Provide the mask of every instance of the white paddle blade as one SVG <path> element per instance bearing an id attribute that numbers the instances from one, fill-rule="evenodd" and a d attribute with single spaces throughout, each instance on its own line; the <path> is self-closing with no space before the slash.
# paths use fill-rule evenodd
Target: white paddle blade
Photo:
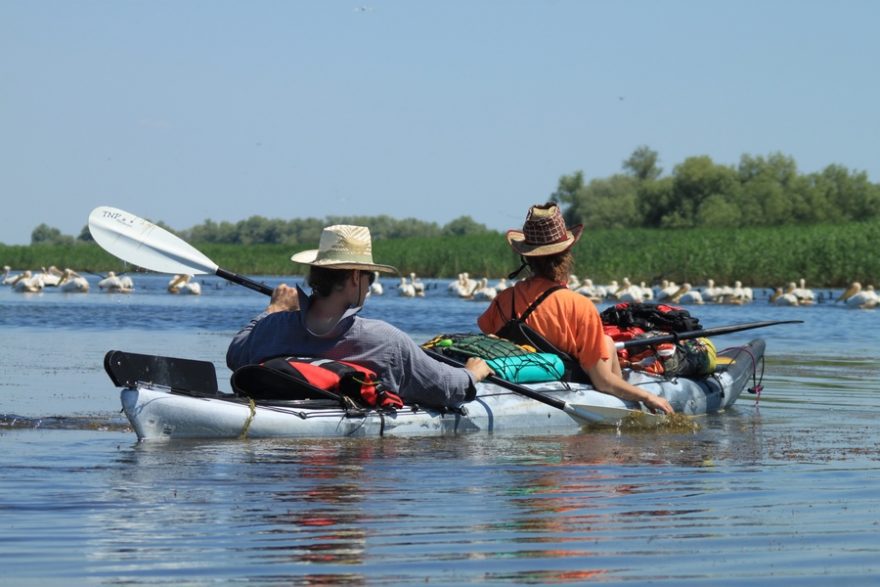
<path id="1" fill-rule="evenodd" d="M 181 239 L 162 228 L 138 216 L 113 207 L 101 206 L 93 210 L 89 216 L 88 224 L 91 235 L 98 244 L 109 253 L 125 261 L 146 269 L 162 273 L 177 274 L 215 274 L 219 266 L 206 256 Z"/>
<path id="2" fill-rule="evenodd" d="M 663 415 L 632 409 L 604 406 L 577 404 L 566 404 L 565 411 L 574 418 L 590 424 L 605 425 L 616 425 L 628 418 L 636 418 L 639 422 L 649 425 L 657 425 L 666 421 Z"/>

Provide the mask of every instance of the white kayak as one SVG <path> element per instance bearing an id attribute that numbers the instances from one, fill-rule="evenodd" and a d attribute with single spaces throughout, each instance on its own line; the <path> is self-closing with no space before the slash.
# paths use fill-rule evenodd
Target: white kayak
<path id="1" fill-rule="evenodd" d="M 472 433 L 508 433 L 533 434 L 578 432 L 584 424 L 584 414 L 593 423 L 601 425 L 619 425 L 624 415 L 643 409 L 637 402 L 628 402 L 593 389 L 589 384 L 556 382 L 525 384 L 530 389 L 576 406 L 579 417 L 493 383 L 480 382 L 476 399 L 455 410 L 442 411 L 408 406 L 396 411 L 344 407 L 330 404 L 325 400 L 257 401 L 218 391 L 214 366 L 210 362 L 110 351 L 105 358 L 105 368 L 115 384 L 121 388 L 122 408 L 140 440 L 187 438 L 240 438 L 370 436 L 430 436 Z M 761 338 L 746 345 L 721 351 L 718 370 L 711 375 L 694 379 L 668 379 L 637 372 L 626 374 L 629 381 L 667 399 L 678 414 L 699 415 L 718 412 L 733 404 L 750 383 L 759 385 L 765 344 Z"/>

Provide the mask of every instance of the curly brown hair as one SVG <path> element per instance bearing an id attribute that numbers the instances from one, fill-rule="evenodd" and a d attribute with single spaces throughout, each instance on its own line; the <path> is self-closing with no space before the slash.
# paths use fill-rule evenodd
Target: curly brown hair
<path id="1" fill-rule="evenodd" d="M 526 257 L 526 261 L 532 274 L 538 276 L 557 282 L 564 283 L 568 281 L 571 270 L 573 266 L 573 255 L 570 248 L 566 251 L 553 255 L 544 256 Z"/>

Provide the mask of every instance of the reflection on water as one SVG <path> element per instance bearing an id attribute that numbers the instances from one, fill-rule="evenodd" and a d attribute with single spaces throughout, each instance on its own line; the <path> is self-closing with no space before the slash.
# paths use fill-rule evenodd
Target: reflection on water
<path id="1" fill-rule="evenodd" d="M 880 521 L 876 485 L 880 470 L 880 373 L 874 341 L 879 312 L 854 312 L 835 308 L 707 307 L 695 311 L 706 326 L 799 317 L 807 323 L 724 337 L 723 344 L 738 344 L 759 333 L 768 339 L 767 367 L 761 399 L 745 394 L 729 412 L 703 418 L 699 430 L 595 431 L 560 437 L 469 436 L 454 438 L 288 440 L 135 444 L 133 433 L 123 431 L 117 396 L 100 364 L 106 350 L 121 349 L 215 361 L 221 383 L 229 380 L 221 360 L 230 335 L 265 304 L 265 298 L 242 288 L 208 290 L 201 298 L 175 297 L 144 287 L 129 297 L 91 294 L 76 299 L 49 292 L 31 300 L 0 290 L 0 325 L 4 330 L 4 361 L 0 363 L 0 413 L 20 415 L 0 418 L 3 470 L 0 480 L 0 562 L 9 585 L 165 585 L 556 584 L 604 582 L 723 584 L 748 583 L 870 584 L 880 576 L 876 536 Z M 408 300 L 387 296 L 369 301 L 367 311 L 397 324 L 419 341 L 437 333 L 469 330 L 482 305 L 448 298 Z"/>

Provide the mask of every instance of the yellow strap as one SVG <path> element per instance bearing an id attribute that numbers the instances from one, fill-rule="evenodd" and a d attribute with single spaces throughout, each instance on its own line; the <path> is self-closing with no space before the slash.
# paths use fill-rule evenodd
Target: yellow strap
<path id="1" fill-rule="evenodd" d="M 239 440 L 243 440 L 247 438 L 247 434 L 250 426 L 256 414 L 256 407 L 255 402 L 252 398 L 248 398 L 249 400 L 249 405 L 250 413 L 247 418 L 245 422 L 242 430 L 238 438 Z"/>

